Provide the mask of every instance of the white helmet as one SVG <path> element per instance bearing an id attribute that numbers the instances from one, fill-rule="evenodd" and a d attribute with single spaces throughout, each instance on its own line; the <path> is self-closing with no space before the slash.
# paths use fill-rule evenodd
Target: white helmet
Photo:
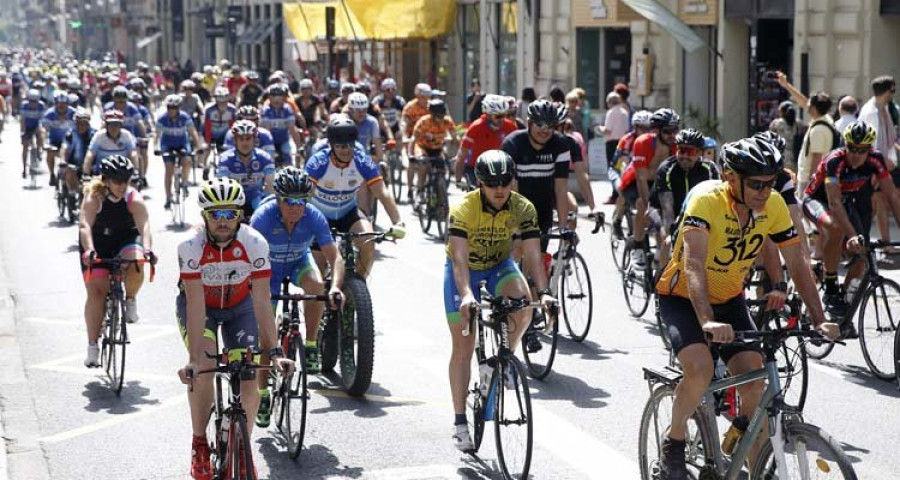
<path id="1" fill-rule="evenodd" d="M 306 88 L 313 88 L 314 86 L 313 82 L 310 78 L 305 78 L 299 81 L 299 88 L 303 89 Z"/>
<path id="2" fill-rule="evenodd" d="M 225 87 L 217 87 L 214 91 L 214 97 L 219 98 L 227 98 L 229 94 L 229 90 Z"/>
<path id="3" fill-rule="evenodd" d="M 426 83 L 420 83 L 415 86 L 414 95 L 421 95 L 430 96 L 432 90 L 430 85 Z"/>
<path id="4" fill-rule="evenodd" d="M 645 110 L 641 110 L 634 113 L 632 117 L 632 126 L 649 127 L 651 126 L 652 112 Z"/>
<path id="5" fill-rule="evenodd" d="M 347 104 L 351 110 L 367 110 L 369 106 L 369 101 L 365 94 L 358 92 L 354 92 L 349 95 Z"/>
<path id="6" fill-rule="evenodd" d="M 484 113 L 491 115 L 505 114 L 508 109 L 507 99 L 502 96 L 494 94 L 487 94 L 482 101 L 482 109 Z"/>
<path id="7" fill-rule="evenodd" d="M 396 81 L 392 78 L 389 77 L 384 79 L 381 83 L 381 88 L 382 90 L 390 88 L 393 89 L 397 89 L 397 85 Z"/>

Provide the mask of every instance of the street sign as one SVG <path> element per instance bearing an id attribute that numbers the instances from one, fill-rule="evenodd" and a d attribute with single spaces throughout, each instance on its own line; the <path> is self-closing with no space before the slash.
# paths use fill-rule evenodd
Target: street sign
<path id="1" fill-rule="evenodd" d="M 224 37 L 226 33 L 226 25 L 222 24 L 207 24 L 206 27 L 206 31 L 205 36 L 209 38 L 218 37 Z"/>
<path id="2" fill-rule="evenodd" d="M 232 5 L 227 7 L 227 16 L 228 20 L 232 22 L 239 23 L 243 21 L 243 7 L 239 5 Z"/>

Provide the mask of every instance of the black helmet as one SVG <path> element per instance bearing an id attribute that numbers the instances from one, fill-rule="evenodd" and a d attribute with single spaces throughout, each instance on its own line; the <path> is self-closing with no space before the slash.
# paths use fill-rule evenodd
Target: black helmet
<path id="1" fill-rule="evenodd" d="M 528 120 L 537 124 L 551 127 L 555 127 L 560 121 L 560 108 L 555 104 L 545 100 L 538 100 L 529 104 L 527 114 Z"/>
<path id="2" fill-rule="evenodd" d="M 281 197 L 287 197 L 309 199 L 312 195 L 315 187 L 305 171 L 295 167 L 290 166 L 281 170 L 276 176 L 273 183 L 273 188 L 276 194 Z"/>
<path id="3" fill-rule="evenodd" d="M 490 186 L 507 185 L 515 178 L 515 165 L 510 155 L 502 150 L 497 149 L 493 150 L 488 150 L 480 154 L 475 165 L 475 175 L 479 183 Z"/>
<path id="4" fill-rule="evenodd" d="M 677 127 L 680 125 L 680 117 L 673 109 L 667 108 L 661 108 L 654 112 L 651 118 L 651 126 L 654 128 Z"/>
<path id="5" fill-rule="evenodd" d="M 124 181 L 130 180 L 134 172 L 134 167 L 130 159 L 121 155 L 113 155 L 102 159 L 100 166 L 101 175 L 106 178 L 115 180 Z"/>
<path id="6" fill-rule="evenodd" d="M 875 128 L 863 121 L 857 120 L 850 124 L 844 129 L 843 136 L 845 143 L 853 145 L 868 146 L 872 145 L 875 142 L 877 134 Z"/>
<path id="7" fill-rule="evenodd" d="M 694 147 L 698 149 L 704 149 L 705 140 L 703 134 L 697 130 L 692 128 L 688 128 L 680 131 L 677 135 L 674 142 L 675 145 L 684 145 Z"/>
<path id="8" fill-rule="evenodd" d="M 270 96 L 287 96 L 288 90 L 286 86 L 282 83 L 277 83 L 270 85 L 267 89 L 267 94 Z"/>
<path id="9" fill-rule="evenodd" d="M 334 116 L 330 119 L 326 131 L 329 144 L 352 144 L 358 139 L 358 130 L 355 122 L 346 115 L 340 114 Z"/>
<path id="10" fill-rule="evenodd" d="M 432 99 L 428 101 L 428 109 L 429 113 L 435 116 L 441 116 L 446 115 L 447 111 L 445 102 L 440 99 Z"/>
<path id="11" fill-rule="evenodd" d="M 755 138 L 747 138 L 724 144 L 721 149 L 720 156 L 724 169 L 733 171 L 744 177 L 774 175 L 782 171 L 782 157 L 780 152 L 768 142 Z"/>
<path id="12" fill-rule="evenodd" d="M 112 97 L 115 99 L 128 99 L 128 93 L 129 93 L 127 88 L 123 86 L 116 86 L 112 92 Z"/>
<path id="13" fill-rule="evenodd" d="M 779 152 L 783 154 L 785 150 L 786 146 L 786 142 L 784 138 L 780 135 L 774 132 L 766 130 L 768 131 L 757 132 L 753 137 L 767 142 L 776 148 Z"/>

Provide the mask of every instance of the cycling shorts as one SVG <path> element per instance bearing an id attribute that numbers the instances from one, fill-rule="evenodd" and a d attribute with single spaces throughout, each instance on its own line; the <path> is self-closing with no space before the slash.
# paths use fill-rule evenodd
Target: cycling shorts
<path id="1" fill-rule="evenodd" d="M 217 323 L 222 322 L 223 340 L 224 347 L 230 350 L 253 348 L 258 346 L 258 325 L 253 306 L 252 295 L 248 295 L 243 301 L 231 308 L 222 309 L 206 306 L 206 321 L 204 337 L 215 342 L 217 337 Z M 186 296 L 183 291 L 176 297 L 176 314 L 180 332 L 185 346 L 189 347 L 187 324 L 187 313 Z"/>
<path id="2" fill-rule="evenodd" d="M 487 281 L 486 288 L 493 296 L 499 296 L 506 285 L 512 281 L 520 280 L 526 285 L 524 277 L 516 264 L 510 257 L 488 270 L 478 270 L 470 269 L 470 287 L 476 300 L 480 302 L 480 294 L 479 283 L 483 280 Z M 448 258 L 445 263 L 444 282 L 444 302 L 447 322 L 451 324 L 461 323 L 462 319 L 460 312 L 461 299 L 455 282 L 452 261 Z"/>
<path id="3" fill-rule="evenodd" d="M 286 277 L 294 286 L 300 286 L 303 278 L 312 273 L 319 277 L 318 268 L 311 255 L 311 251 L 308 250 L 299 260 L 285 264 L 279 263 L 272 263 L 272 274 L 270 278 L 270 290 L 273 295 L 280 294 L 282 282 Z M 272 302 L 273 306 L 278 303 L 274 299 Z"/>
<path id="4" fill-rule="evenodd" d="M 277 165 L 281 165 L 288 164 L 293 162 L 293 158 L 296 151 L 293 143 L 290 139 L 282 143 L 275 143 L 274 146 L 276 151 L 279 155 L 279 158 L 277 160 Z"/>
<path id="5" fill-rule="evenodd" d="M 658 294 L 659 313 L 672 344 L 672 352 L 676 355 L 684 348 L 693 344 L 708 344 L 690 299 L 678 296 Z M 750 316 L 744 297 L 740 295 L 722 304 L 712 306 L 715 321 L 730 324 L 735 331 L 757 330 Z M 726 364 L 737 354 L 746 351 L 762 352 L 759 346 L 755 345 L 713 345 L 711 350 L 716 351 Z"/>
<path id="6" fill-rule="evenodd" d="M 47 142 L 50 146 L 54 147 L 58 150 L 61 149 L 64 142 L 64 137 L 50 137 Z"/>
<path id="7" fill-rule="evenodd" d="M 118 256 L 125 258 L 140 259 L 144 258 L 144 252 L 141 237 L 134 235 L 129 235 L 118 238 L 114 238 L 104 242 L 95 242 L 94 246 L 98 258 L 114 258 Z M 81 268 L 84 281 L 86 283 L 95 278 L 107 278 L 113 266 L 107 263 L 102 263 L 95 265 L 89 269 L 80 261 L 85 251 L 80 241 L 79 243 L 79 264 Z"/>
<path id="8" fill-rule="evenodd" d="M 185 144 L 180 146 L 161 146 L 161 152 L 164 153 L 174 152 L 180 150 L 184 150 L 183 156 L 188 156 L 192 154 L 192 147 L 190 143 Z M 163 159 L 164 163 L 175 164 L 176 162 L 176 156 L 164 156 Z"/>
<path id="9" fill-rule="evenodd" d="M 858 233 L 863 235 L 867 242 L 870 240 L 870 232 L 872 224 L 872 214 L 871 197 L 866 195 L 856 197 L 854 196 L 849 196 L 842 198 L 842 203 L 851 224 Z M 826 221 L 833 216 L 826 203 L 824 203 L 812 197 L 805 197 L 802 203 L 802 208 L 805 215 L 808 219 L 816 225 L 821 228 Z"/>
<path id="10" fill-rule="evenodd" d="M 410 157 L 410 164 L 414 163 L 421 162 L 422 157 L 434 157 L 443 158 L 443 149 L 429 149 L 421 147 L 417 144 L 414 148 L 414 157 Z"/>
<path id="11" fill-rule="evenodd" d="M 34 136 L 39 130 L 39 127 L 35 126 L 36 127 L 27 128 L 22 132 L 20 137 L 23 142 L 23 143 L 29 141 L 33 135 Z"/>

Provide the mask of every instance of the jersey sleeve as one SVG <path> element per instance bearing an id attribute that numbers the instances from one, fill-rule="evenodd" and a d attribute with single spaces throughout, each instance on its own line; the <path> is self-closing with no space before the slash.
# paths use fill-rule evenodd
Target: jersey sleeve
<path id="1" fill-rule="evenodd" d="M 654 151 L 653 142 L 654 138 L 650 135 L 643 135 L 634 142 L 632 149 L 632 164 L 637 168 L 647 169 L 652 160 L 655 152 Z"/>
<path id="2" fill-rule="evenodd" d="M 317 244 L 321 247 L 324 246 L 332 245 L 334 242 L 328 222 L 324 215 L 311 205 L 307 207 L 307 212 L 310 212 L 313 219 L 312 225 L 313 235 Z"/>
<path id="3" fill-rule="evenodd" d="M 178 249 L 179 277 L 182 280 L 201 279 L 201 268 L 199 260 L 202 256 L 203 246 L 196 234 L 194 237 L 179 244 Z"/>
<path id="4" fill-rule="evenodd" d="M 461 141 L 460 147 L 468 150 L 472 150 L 474 143 L 474 138 L 478 130 L 478 127 L 481 125 L 480 120 L 472 123 L 466 131 Z"/>
<path id="5" fill-rule="evenodd" d="M 570 169 L 570 164 L 573 160 L 572 147 L 576 150 L 580 150 L 576 143 L 571 139 L 567 137 L 563 137 L 560 143 L 561 144 L 559 152 L 556 157 L 554 167 L 554 172 L 553 177 L 556 179 L 566 179 L 569 177 Z M 580 152 L 577 154 L 580 159 Z"/>
<path id="6" fill-rule="evenodd" d="M 360 173 L 366 181 L 367 185 L 371 185 L 383 179 L 382 178 L 381 173 L 370 156 L 363 150 L 357 146 L 357 150 L 354 155 L 355 157 L 356 165 Z"/>
<path id="7" fill-rule="evenodd" d="M 654 187 L 658 193 L 671 192 L 670 184 L 665 180 L 670 170 L 671 164 L 669 161 L 664 161 L 657 170 L 656 175 L 656 180 L 654 184 Z"/>
<path id="8" fill-rule="evenodd" d="M 766 205 L 766 210 L 772 217 L 772 224 L 768 234 L 774 243 L 780 247 L 791 245 L 800 241 L 797 231 L 790 216 L 789 211 L 784 201 L 780 195 L 772 193 Z"/>
<path id="9" fill-rule="evenodd" d="M 520 195 L 521 201 L 521 205 L 517 213 L 518 232 L 523 240 L 534 238 L 540 238 L 541 232 L 539 227 L 536 209 L 533 204 L 524 197 Z"/>
<path id="10" fill-rule="evenodd" d="M 324 154 L 323 151 L 319 151 L 306 163 L 305 170 L 314 184 L 325 175 L 328 165 L 328 160 L 327 155 Z"/>
<path id="11" fill-rule="evenodd" d="M 273 175 L 276 173 L 274 162 L 272 158 L 268 153 L 261 149 L 257 149 L 257 156 L 260 161 L 261 166 L 260 169 L 264 176 Z"/>
<path id="12" fill-rule="evenodd" d="M 99 145 L 99 140 L 101 133 L 99 132 L 92 136 L 87 150 L 92 151 L 96 153 L 100 150 Z"/>
<path id="13" fill-rule="evenodd" d="M 699 230 L 710 231 L 710 221 L 714 218 L 715 214 L 708 199 L 708 195 L 689 195 L 688 200 L 683 213 L 682 231 L 695 230 Z"/>
<path id="14" fill-rule="evenodd" d="M 473 212 L 470 204 L 475 202 L 466 201 L 466 197 L 458 203 L 452 205 L 449 214 L 448 224 L 449 228 L 449 235 L 463 238 L 467 238 L 475 227 L 472 218 Z"/>
<path id="15" fill-rule="evenodd" d="M 868 158 L 868 162 L 872 165 L 875 177 L 879 180 L 881 180 L 891 175 L 886 164 L 883 156 L 879 154 L 880 155 L 874 155 L 870 154 Z"/>
<path id="16" fill-rule="evenodd" d="M 248 228 L 248 234 L 247 242 L 245 246 L 247 250 L 247 256 L 252 266 L 250 277 L 253 279 L 260 278 L 269 278 L 271 275 L 271 268 L 268 243 L 262 235 L 252 228 Z"/>

